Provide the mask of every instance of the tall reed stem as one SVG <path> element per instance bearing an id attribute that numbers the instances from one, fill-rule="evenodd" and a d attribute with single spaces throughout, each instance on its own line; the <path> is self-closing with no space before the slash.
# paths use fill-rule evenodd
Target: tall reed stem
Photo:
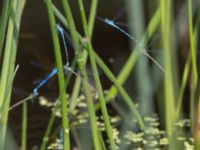
<path id="1" fill-rule="evenodd" d="M 51 0 L 48 0 L 46 1 L 48 13 L 50 24 L 51 31 L 54 48 L 54 52 L 57 66 L 58 73 L 58 78 L 59 88 L 60 94 L 59 95 L 61 103 L 62 124 L 62 127 L 64 146 L 63 148 L 66 150 L 70 150 L 70 137 L 69 126 L 68 111 L 67 100 L 66 95 L 64 75 L 63 68 L 61 52 L 59 42 L 58 36 L 55 19 L 53 10 Z"/>

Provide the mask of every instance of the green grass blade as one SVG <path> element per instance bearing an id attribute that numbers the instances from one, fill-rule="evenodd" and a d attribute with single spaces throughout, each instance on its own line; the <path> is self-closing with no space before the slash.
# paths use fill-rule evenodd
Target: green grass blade
<path id="1" fill-rule="evenodd" d="M 3 50 L 3 45 L 5 37 L 6 29 L 9 17 L 10 10 L 9 12 L 9 10 L 10 6 L 9 8 L 10 4 L 10 0 L 4 0 L 3 3 L 2 7 L 2 11 L 0 19 L 0 38 L 1 36 L 0 41 L 0 58 L 1 58 Z"/>
<path id="2" fill-rule="evenodd" d="M 81 78 L 80 77 L 76 77 L 73 89 L 72 91 L 73 91 L 71 95 L 70 102 L 70 112 L 74 113 L 73 112 L 74 110 L 77 105 L 77 99 L 80 91 L 81 85 Z"/>
<path id="3" fill-rule="evenodd" d="M 197 82 L 198 78 L 197 63 L 196 58 L 195 41 L 194 36 L 193 24 L 192 17 L 193 19 L 192 10 L 192 0 L 188 0 L 188 10 L 189 22 L 189 26 L 190 42 L 190 49 L 191 57 L 192 65 L 193 79 L 194 85 L 192 86 L 196 87 Z"/>
<path id="4" fill-rule="evenodd" d="M 98 2 L 98 0 L 92 0 L 90 10 L 90 14 L 88 24 L 88 29 L 90 37 L 92 38 L 92 36 L 94 25 L 96 18 L 95 20 L 97 8 Z"/>
<path id="5" fill-rule="evenodd" d="M 66 92 L 62 92 L 66 90 L 65 85 L 65 84 L 63 68 L 61 53 L 58 36 L 54 14 L 52 6 L 51 0 L 48 0 L 46 1 L 48 13 L 50 24 L 51 31 L 54 48 L 54 52 L 57 66 L 58 74 L 58 79 L 60 95 L 61 106 L 62 122 L 63 139 L 64 143 L 64 149 L 66 150 L 70 150 L 70 144 L 69 129 L 69 125 L 68 112 L 67 103 Z"/>
<path id="6" fill-rule="evenodd" d="M 21 148 L 22 150 L 26 150 L 27 148 L 27 114 L 28 116 L 27 102 L 24 102 L 23 105 L 22 120 L 22 138 L 21 142 L 22 140 L 21 144 Z"/>
<path id="7" fill-rule="evenodd" d="M 192 84 L 190 88 L 191 93 L 190 102 L 191 102 L 190 105 L 191 105 L 190 108 L 190 114 L 192 130 L 193 132 L 194 120 L 194 115 L 193 117 L 194 113 L 195 99 L 195 92 L 197 84 L 198 78 L 197 64 L 196 57 L 195 42 L 193 26 L 193 20 L 192 22 L 193 17 L 192 10 L 192 0 L 188 0 L 188 11 L 189 23 L 188 21 L 189 25 L 189 30 L 190 46 L 191 63 L 192 67 L 192 80 L 191 84 Z"/>
<path id="8" fill-rule="evenodd" d="M 170 19 L 171 15 L 171 0 L 160 0 L 161 12 L 161 22 L 162 40 L 164 51 L 164 63 L 166 71 L 165 74 L 164 80 L 165 98 L 165 108 L 166 114 L 165 112 L 166 120 L 166 126 L 167 134 L 170 140 L 170 144 L 173 144 L 171 143 L 172 141 L 171 140 L 173 136 L 173 130 L 175 118 L 174 119 L 175 107 L 174 109 L 175 98 L 173 76 L 172 69 L 173 71 L 173 66 L 171 56 L 172 56 L 172 52 L 171 41 L 170 42 L 171 37 L 170 32 L 171 34 L 171 23 Z"/>
<path id="9" fill-rule="evenodd" d="M 183 100 L 184 93 L 186 86 L 187 80 L 188 82 L 189 71 L 191 63 L 191 55 L 189 55 L 186 62 L 183 73 L 181 84 L 178 98 L 178 102 L 176 112 L 176 119 L 180 118 L 181 117 L 180 114 L 181 116 L 181 111 Z"/>

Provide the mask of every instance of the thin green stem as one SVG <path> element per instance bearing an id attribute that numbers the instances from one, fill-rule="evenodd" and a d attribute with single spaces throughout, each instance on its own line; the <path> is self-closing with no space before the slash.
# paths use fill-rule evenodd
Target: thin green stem
<path id="1" fill-rule="evenodd" d="M 70 150 L 70 145 L 69 128 L 69 124 L 68 113 L 67 102 L 66 93 L 64 92 L 66 88 L 65 87 L 65 82 L 64 77 L 62 60 L 60 47 L 59 43 L 58 34 L 57 32 L 55 19 L 53 10 L 51 0 L 48 0 L 46 1 L 50 24 L 51 31 L 52 35 L 53 44 L 54 46 L 54 50 L 56 61 L 58 73 L 58 79 L 60 95 L 61 105 L 62 122 L 62 126 L 64 145 L 64 149 L 66 150 Z"/>
<path id="2" fill-rule="evenodd" d="M 73 89 L 72 91 L 73 91 L 71 95 L 70 102 L 70 111 L 72 114 L 77 104 L 77 98 L 79 94 L 81 85 L 81 78 L 80 77 L 76 77 L 76 78 Z"/>
<path id="3" fill-rule="evenodd" d="M 162 39 L 164 50 L 164 63 L 166 72 L 165 73 L 164 83 L 165 93 L 165 108 L 166 114 L 165 112 L 166 120 L 166 127 L 168 138 L 169 136 L 171 147 L 172 145 L 173 130 L 175 118 L 174 112 L 175 114 L 175 104 L 174 106 L 175 100 L 175 92 L 174 88 L 173 75 L 172 71 L 173 69 L 172 60 L 171 55 L 172 57 L 171 35 L 171 30 L 170 26 L 171 26 L 170 22 L 171 12 L 171 0 L 162 0 L 160 1 L 161 9 L 161 15 L 162 35 Z"/>
<path id="4" fill-rule="evenodd" d="M 193 27 L 193 23 L 192 19 L 193 21 L 192 8 L 192 0 L 188 0 L 188 9 L 189 23 L 188 21 L 189 25 L 189 30 L 190 46 L 191 63 L 192 67 L 192 80 L 190 89 L 191 93 L 190 100 L 191 104 L 190 109 L 191 107 L 190 112 L 191 124 L 192 130 L 193 132 L 194 120 L 194 114 L 195 98 L 195 92 L 197 84 L 198 78 L 197 64 L 196 59 L 195 41 L 195 39 Z"/>
<path id="5" fill-rule="evenodd" d="M 65 18 L 62 14 L 56 7 L 52 2 L 52 7 L 54 11 L 55 15 L 56 16 L 57 16 L 63 25 L 68 28 L 69 27 L 67 22 Z"/>
<path id="6" fill-rule="evenodd" d="M 194 85 L 193 85 L 195 88 L 197 83 L 198 77 L 197 64 L 196 60 L 196 56 L 195 43 L 194 35 L 193 24 L 192 17 L 193 19 L 192 10 L 192 0 L 188 0 L 188 10 L 189 22 L 189 26 L 190 42 L 190 50 L 191 56 L 192 60 L 191 58 L 192 63 L 193 79 Z"/>
<path id="7" fill-rule="evenodd" d="M 185 89 L 189 74 L 189 71 L 191 63 L 191 55 L 189 55 L 186 62 L 184 69 L 181 83 L 180 90 L 178 98 L 178 100 L 176 112 L 176 119 L 179 119 L 180 118 L 181 110 L 183 102 L 183 98 Z"/>
<path id="8" fill-rule="evenodd" d="M 76 33 L 76 29 L 75 25 L 71 11 L 68 1 L 69 0 L 62 0 L 62 3 L 65 16 L 67 20 L 70 34 L 71 34 L 73 43 L 72 43 L 74 48 L 78 54 L 79 51 L 80 53 L 81 48 L 79 44 L 79 40 Z"/>
<path id="9" fill-rule="evenodd" d="M 1 36 L 0 41 L 0 57 L 1 59 L 3 49 L 3 45 L 4 41 L 5 37 L 4 39 L 5 36 L 7 23 L 8 23 L 9 15 L 10 11 L 9 10 L 10 6 L 9 8 L 10 4 L 9 6 L 10 2 L 10 0 L 4 0 L 3 3 L 2 7 L 2 11 L 0 21 L 1 22 L 0 29 L 0 38 Z"/>
<path id="10" fill-rule="evenodd" d="M 96 150 L 101 149 L 99 136 L 98 131 L 99 133 L 97 125 L 96 118 L 95 110 L 92 98 L 90 90 L 89 90 L 90 88 L 88 84 L 88 77 L 86 73 L 85 67 L 82 65 L 81 65 L 83 60 L 78 59 L 80 60 L 78 60 L 79 67 L 81 74 L 82 75 L 84 80 L 83 83 L 84 90 L 86 95 L 88 111 L 90 119 L 90 125 L 92 130 L 92 134 L 94 143 L 94 146 Z"/>
<path id="11" fill-rule="evenodd" d="M 27 107 L 27 102 L 24 102 L 23 105 L 23 110 L 22 115 L 23 113 L 22 118 L 22 141 L 21 145 L 23 146 L 21 146 L 22 148 L 20 149 L 25 150 L 27 149 L 27 116 L 28 112 Z"/>
<path id="12" fill-rule="evenodd" d="M 95 20 L 96 14 L 98 2 L 98 0 L 92 0 L 90 10 L 90 12 L 88 24 L 88 29 L 90 37 L 92 38 L 92 36 Z"/>

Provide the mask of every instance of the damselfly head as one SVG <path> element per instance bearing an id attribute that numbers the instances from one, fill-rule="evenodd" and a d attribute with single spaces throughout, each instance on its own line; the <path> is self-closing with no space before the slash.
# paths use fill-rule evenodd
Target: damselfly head
<path id="1" fill-rule="evenodd" d="M 114 21 L 110 19 L 106 18 L 105 18 L 104 22 L 110 25 L 113 25 L 114 23 Z"/>
<path id="2" fill-rule="evenodd" d="M 56 27 L 59 32 L 64 32 L 64 30 L 62 26 L 58 23 L 57 22 Z"/>
<path id="3" fill-rule="evenodd" d="M 113 25 L 114 23 L 114 21 L 108 18 L 102 18 L 97 16 L 97 19 L 109 25 Z"/>

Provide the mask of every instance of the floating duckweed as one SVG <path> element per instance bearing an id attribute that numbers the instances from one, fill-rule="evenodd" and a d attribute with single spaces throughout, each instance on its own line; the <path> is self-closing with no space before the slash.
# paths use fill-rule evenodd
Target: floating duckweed
<path id="1" fill-rule="evenodd" d="M 161 138 L 159 142 L 161 146 L 162 145 L 168 145 L 169 144 L 169 140 L 165 137 L 164 137 L 162 138 Z"/>
<path id="2" fill-rule="evenodd" d="M 194 146 L 189 143 L 186 141 L 185 140 L 184 145 L 186 150 L 194 150 Z"/>
<path id="3" fill-rule="evenodd" d="M 175 123 L 175 126 L 183 128 L 184 127 L 190 127 L 191 125 L 190 120 L 188 119 L 183 119 Z"/>
<path id="4" fill-rule="evenodd" d="M 74 115 L 78 114 L 79 110 L 78 109 L 74 109 L 74 110 L 70 112 L 70 113 Z"/>
<path id="5" fill-rule="evenodd" d="M 124 136 L 125 141 L 126 139 L 126 144 L 130 145 L 130 143 L 134 145 L 133 149 L 136 150 L 140 150 L 145 148 L 157 150 L 160 150 L 159 147 L 164 147 L 168 145 L 169 144 L 169 140 L 165 136 L 165 131 L 159 129 L 160 123 L 159 124 L 159 119 L 155 113 L 152 117 L 144 117 L 144 120 L 147 125 L 144 131 L 145 132 L 142 132 L 136 133 L 128 130 Z M 87 122 L 88 120 L 88 114 L 83 115 L 79 115 L 80 111 L 79 107 L 83 108 L 87 107 L 87 105 L 85 101 L 85 97 L 86 96 L 82 95 L 77 99 L 77 108 L 75 108 L 73 112 L 69 112 L 75 116 L 75 117 L 71 124 L 74 127 L 78 126 Z M 191 150 L 194 148 L 193 145 L 193 138 L 185 138 L 184 136 L 180 136 L 176 138 L 178 139 L 176 140 L 184 142 L 184 146 L 186 150 Z M 106 130 L 104 121 L 103 120 L 103 116 L 98 116 L 97 119 L 97 124 L 100 130 L 104 132 Z M 119 137 L 119 131 L 117 128 L 113 128 L 113 133 L 114 139 L 117 145 L 122 141 Z M 176 123 L 176 126 L 183 127 L 190 125 L 190 122 L 187 118 Z M 113 116 L 109 118 L 112 125 L 116 125 L 116 123 L 119 123 L 121 119 L 119 116 Z M 57 140 L 56 142 L 49 146 L 48 149 L 58 149 L 59 143 Z M 56 115 L 60 117 L 61 115 L 60 109 L 57 108 Z M 41 104 L 49 106 L 48 105 L 48 101 L 47 100 L 46 102 L 44 97 L 44 102 Z M 68 129 L 64 132 L 68 134 L 69 134 L 69 129 Z M 133 119 L 135 123 L 137 120 Z M 119 149 L 118 146 L 117 149 Z"/>
<path id="6" fill-rule="evenodd" d="M 87 115 L 78 115 L 77 118 L 78 120 L 82 120 L 87 118 L 89 116 Z"/>
<path id="7" fill-rule="evenodd" d="M 98 119 L 99 119 L 101 118 L 97 118 L 97 122 L 97 124 L 101 131 L 105 131 L 105 123 L 100 121 L 98 121 Z"/>
<path id="8" fill-rule="evenodd" d="M 145 133 L 146 134 L 157 135 L 161 134 L 161 131 L 157 128 L 149 127 L 144 131 Z"/>
<path id="9" fill-rule="evenodd" d="M 70 96 L 70 94 L 68 92 L 66 95 L 67 100 Z"/>
<path id="10" fill-rule="evenodd" d="M 158 141 L 154 140 L 152 141 L 147 141 L 147 143 L 146 143 L 148 147 L 155 147 L 159 145 Z"/>
<path id="11" fill-rule="evenodd" d="M 60 143 L 60 139 L 57 138 L 55 141 L 57 142 L 55 143 Z"/>
<path id="12" fill-rule="evenodd" d="M 50 107 L 54 107 L 56 105 L 57 101 L 53 102 L 51 102 L 43 96 L 40 96 L 39 99 L 39 103 L 41 106 Z"/>
<path id="13" fill-rule="evenodd" d="M 82 108 L 86 108 L 87 106 L 88 105 L 84 102 L 79 102 L 78 105 L 78 107 Z"/>
<path id="14" fill-rule="evenodd" d="M 68 127 L 65 131 L 66 134 L 69 134 L 69 129 Z"/>
<path id="15" fill-rule="evenodd" d="M 119 130 L 117 128 L 113 128 L 112 130 L 113 132 L 113 136 L 116 143 L 119 144 L 121 141 L 119 137 Z"/>
<path id="16" fill-rule="evenodd" d="M 154 122 L 158 121 L 158 118 L 148 117 L 144 117 L 144 121 L 150 122 Z"/>
<path id="17" fill-rule="evenodd" d="M 61 112 L 60 108 L 52 108 L 52 112 L 53 110 L 55 114 L 55 116 L 60 117 L 61 117 Z"/>
<path id="18" fill-rule="evenodd" d="M 166 134 L 164 130 L 160 130 L 160 134 L 163 135 L 165 135 Z"/>
<path id="19" fill-rule="evenodd" d="M 180 121 L 178 122 L 177 123 L 176 121 L 175 126 L 180 127 L 184 127 L 184 123 Z"/>
<path id="20" fill-rule="evenodd" d="M 97 120 L 97 125 L 100 126 L 100 122 L 98 121 Z"/>
<path id="21" fill-rule="evenodd" d="M 106 128 L 104 127 L 100 127 L 101 132 L 102 131 L 106 131 Z"/>
<path id="22" fill-rule="evenodd" d="M 55 114 L 57 117 L 61 117 L 61 112 L 60 111 L 56 111 Z"/>
<path id="23" fill-rule="evenodd" d="M 110 122 L 112 123 L 116 123 L 120 121 L 122 119 L 118 116 L 113 116 L 112 118 L 111 116 Z"/>
<path id="24" fill-rule="evenodd" d="M 182 137 L 177 137 L 177 140 L 181 141 L 185 141 L 186 139 L 187 138 L 180 136 Z"/>
<path id="25" fill-rule="evenodd" d="M 126 139 L 134 143 L 142 142 L 143 140 L 144 133 L 143 132 L 139 133 L 135 133 L 130 131 L 127 131 L 124 137 Z"/>
<path id="26" fill-rule="evenodd" d="M 190 142 L 194 143 L 194 138 L 190 137 L 189 140 Z"/>
<path id="27" fill-rule="evenodd" d="M 41 96 L 39 98 L 39 103 L 41 106 L 45 106 L 48 102 L 48 101 L 45 97 Z"/>
<path id="28" fill-rule="evenodd" d="M 55 142 L 51 143 L 47 148 L 49 150 L 53 150 L 57 149 L 60 143 L 60 140 L 59 139 L 55 139 Z"/>
<path id="29" fill-rule="evenodd" d="M 99 98 L 98 93 L 95 93 L 94 98 L 94 99 L 98 99 Z"/>
<path id="30" fill-rule="evenodd" d="M 142 143 L 145 145 L 147 144 L 147 140 L 143 139 Z"/>
<path id="31" fill-rule="evenodd" d="M 102 122 L 100 122 L 99 126 L 101 127 L 105 127 L 105 124 Z"/>
<path id="32" fill-rule="evenodd" d="M 147 137 L 144 138 L 149 141 L 150 140 L 155 140 L 155 135 L 149 136 L 148 134 Z M 156 137 L 157 137 L 157 136 L 156 135 Z"/>
<path id="33" fill-rule="evenodd" d="M 83 100 L 87 99 L 84 97 L 86 96 L 82 94 L 82 95 L 79 96 L 80 101 Z"/>
<path id="34" fill-rule="evenodd" d="M 79 124 L 83 124 L 87 122 L 87 119 L 85 118 L 80 118 L 82 119 L 78 120 Z"/>
<path id="35" fill-rule="evenodd" d="M 55 142 L 51 143 L 47 148 L 49 150 L 56 150 L 54 149 L 58 150 L 56 149 L 62 150 L 63 149 L 63 145 L 61 144 L 61 140 L 57 138 L 56 137 Z"/>

